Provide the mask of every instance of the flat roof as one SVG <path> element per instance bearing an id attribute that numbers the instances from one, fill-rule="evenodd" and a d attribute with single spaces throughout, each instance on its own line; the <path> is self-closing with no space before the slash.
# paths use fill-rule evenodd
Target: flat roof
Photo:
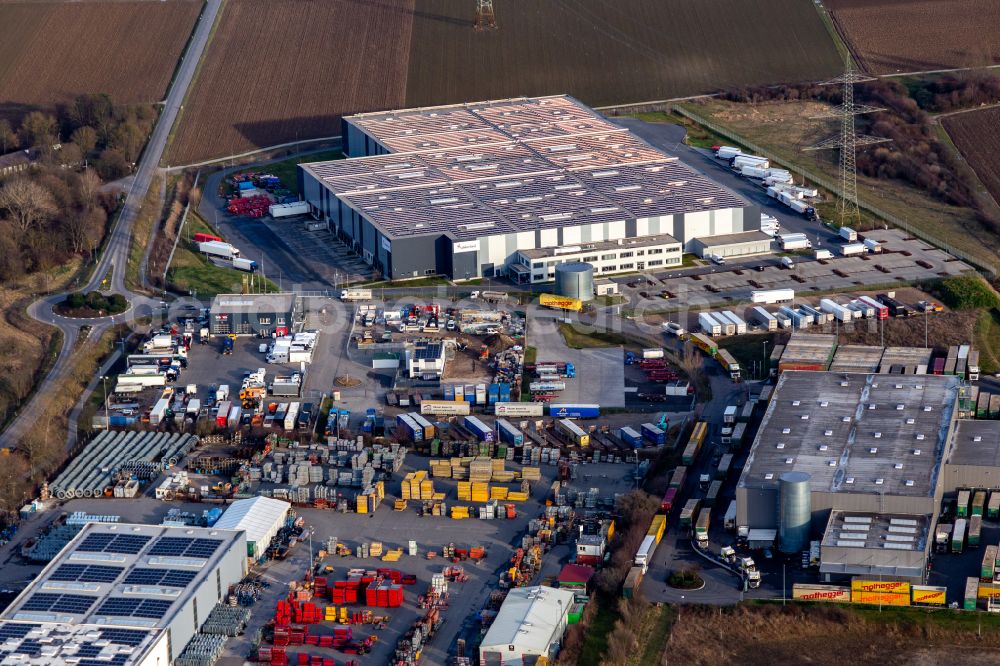
<path id="1" fill-rule="evenodd" d="M 0 615 L 1 620 L 157 630 L 167 627 L 198 585 L 210 578 L 224 556 L 233 545 L 244 541 L 243 532 L 211 528 L 157 526 L 120 523 L 88 523 Z"/>
<path id="2" fill-rule="evenodd" d="M 767 233 L 757 230 L 751 231 L 705 237 L 697 237 L 695 240 L 707 246 L 713 246 L 732 245 L 746 243 L 767 241 L 769 242 L 773 241 L 773 237 Z"/>
<path id="3" fill-rule="evenodd" d="M 555 248 L 543 248 L 518 250 L 519 253 L 529 258 L 553 258 L 565 255 L 573 255 L 582 252 L 594 251 L 599 252 L 611 250 L 637 248 L 672 244 L 681 245 L 680 241 L 669 234 L 659 234 L 647 236 L 621 239 L 620 241 L 601 241 L 566 245 Z M 656 254 L 646 258 L 656 258 Z"/>
<path id="4" fill-rule="evenodd" d="M 777 488 L 779 476 L 788 470 L 810 473 L 812 492 L 843 492 L 928 497 L 933 494 L 957 398 L 959 381 L 955 376 L 862 374 L 789 370 L 780 375 L 738 485 L 753 488 Z"/>
<path id="5" fill-rule="evenodd" d="M 883 348 L 878 346 L 856 345 L 840 345 L 836 350 L 833 361 L 830 366 L 829 371 L 873 373 L 878 371 L 883 354 Z"/>
<path id="6" fill-rule="evenodd" d="M 957 426 L 953 433 L 950 457 L 946 462 L 949 464 L 990 467 L 1000 467 L 1000 421 L 992 420 L 980 420 L 962 419 L 957 422 Z"/>
<path id="7" fill-rule="evenodd" d="M 517 99 L 359 115 L 344 118 L 395 151 L 389 154 L 304 164 L 301 168 L 332 191 L 338 199 L 378 226 L 390 238 L 446 233 L 460 241 L 484 236 L 749 206 L 746 200 L 640 139 L 627 129 L 618 127 L 570 96 Z"/>
<path id="8" fill-rule="evenodd" d="M 0 655 L 0 664 L 30 664 L 40 666 L 51 666 L 55 664 L 74 664 L 78 666 L 119 666 L 138 662 L 159 636 L 158 632 L 152 630 L 49 623 L 37 623 L 2 621 L 0 625 L 0 640 L 2 644 Z"/>
<path id="9" fill-rule="evenodd" d="M 924 551 L 929 528 L 929 515 L 896 515 L 832 510 L 821 543 L 822 547 L 837 547 L 891 550 Z"/>
<path id="10" fill-rule="evenodd" d="M 481 643 L 480 648 L 488 652 L 492 647 L 513 645 L 526 652 L 536 654 L 545 654 L 550 646 L 561 639 L 559 632 L 561 620 L 567 615 L 575 597 L 575 592 L 541 586 L 511 589 Z"/>
<path id="11" fill-rule="evenodd" d="M 280 312 L 288 312 L 293 310 L 296 296 L 294 293 L 278 293 L 274 294 L 218 294 L 213 298 L 210 309 L 211 313 Z"/>
<path id="12" fill-rule="evenodd" d="M 927 348 L 907 347 L 887 347 L 883 354 L 880 369 L 879 371 L 884 374 L 889 373 L 893 366 L 903 366 L 908 370 L 903 374 L 911 374 L 915 370 L 916 366 L 929 366 L 932 355 L 932 350 Z"/>
<path id="13" fill-rule="evenodd" d="M 779 359 L 779 365 L 796 364 L 819 364 L 826 365 L 830 360 L 837 343 L 837 336 L 833 334 L 816 334 L 796 332 L 787 340 Z"/>

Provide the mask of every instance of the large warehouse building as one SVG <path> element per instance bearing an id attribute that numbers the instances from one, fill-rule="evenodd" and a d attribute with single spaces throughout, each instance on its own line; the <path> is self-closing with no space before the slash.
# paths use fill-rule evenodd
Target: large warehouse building
<path id="1" fill-rule="evenodd" d="M 942 470 L 956 429 L 961 381 L 953 376 L 786 371 L 779 377 L 736 490 L 737 524 L 753 531 L 773 531 L 781 540 L 803 522 L 812 534 L 822 534 L 820 573 L 829 582 L 854 575 L 889 576 L 922 582 L 929 549 L 928 531 L 935 523 L 946 487 Z M 790 550 L 802 548 L 801 539 Z"/>
<path id="2" fill-rule="evenodd" d="M 343 119 L 346 159 L 300 165 L 300 187 L 315 216 L 328 221 L 331 229 L 387 278 L 402 279 L 442 273 L 456 279 L 503 276 L 525 284 L 550 280 L 556 264 L 574 260 L 593 263 L 601 275 L 681 265 L 681 251 L 695 251 L 697 239 L 760 231 L 760 209 L 609 121 L 569 96 L 552 96 L 364 114 Z"/>
<path id="3" fill-rule="evenodd" d="M 0 616 L 0 633 L 6 654 L 18 654 L 18 663 L 45 665 L 60 663 L 81 666 L 166 666 L 175 661 L 218 603 L 225 602 L 230 587 L 246 575 L 246 544 L 243 532 L 201 528 L 89 523 L 42 571 Z"/>
<path id="4" fill-rule="evenodd" d="M 511 589 L 479 646 L 480 664 L 487 666 L 525 666 L 538 663 L 540 657 L 553 664 L 568 623 L 568 615 L 576 595 L 574 591 L 540 586 Z"/>

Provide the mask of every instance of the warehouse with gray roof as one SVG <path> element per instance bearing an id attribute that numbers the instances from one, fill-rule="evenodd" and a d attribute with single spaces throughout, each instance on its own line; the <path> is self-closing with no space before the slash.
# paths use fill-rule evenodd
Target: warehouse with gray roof
<path id="1" fill-rule="evenodd" d="M 343 133 L 348 159 L 299 165 L 300 187 L 315 216 L 330 222 L 330 228 L 387 277 L 396 280 L 440 273 L 458 279 L 506 275 L 520 283 L 550 280 L 554 265 L 568 261 L 593 261 L 604 274 L 681 265 L 681 251 L 694 251 L 696 239 L 760 231 L 760 209 L 568 96 L 550 96 L 363 114 L 343 118 Z M 636 239 L 649 239 L 651 243 L 632 248 L 615 248 Z"/>
<path id="2" fill-rule="evenodd" d="M 198 631 L 215 606 L 226 601 L 230 587 L 244 577 L 248 568 L 244 532 L 207 528 L 88 523 L 0 615 L 0 637 L 5 647 L 16 645 L 20 663 L 40 664 L 71 663 L 80 666 L 163 666 L 174 662 Z"/>

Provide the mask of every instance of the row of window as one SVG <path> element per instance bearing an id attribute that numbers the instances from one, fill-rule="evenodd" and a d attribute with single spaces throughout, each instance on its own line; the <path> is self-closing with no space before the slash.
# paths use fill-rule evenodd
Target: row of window
<path id="1" fill-rule="evenodd" d="M 648 250 L 613 252 L 602 255 L 596 255 L 584 256 L 579 260 L 588 263 L 595 263 L 599 261 L 613 261 L 620 259 L 639 257 L 643 257 L 649 255 L 659 255 L 668 251 L 664 248 L 653 248 Z M 544 262 L 539 261 L 532 264 L 532 268 L 539 269 L 547 267 L 551 267 L 569 260 L 567 257 L 562 259 L 556 259 Z M 668 250 L 670 255 L 680 255 L 680 248 Z"/>
<path id="2" fill-rule="evenodd" d="M 617 265 L 605 265 L 595 267 L 595 272 L 602 273 L 611 273 L 626 272 L 636 270 L 637 263 L 624 263 Z M 667 264 L 666 259 L 655 259 L 640 263 L 638 270 L 644 270 L 663 266 Z M 546 273 L 542 272 L 532 272 L 532 281 L 540 281 L 546 279 Z M 547 273 L 548 279 L 553 279 L 555 274 L 554 269 L 550 269 Z M 676 266 L 681 262 L 674 260 L 669 263 Z"/>

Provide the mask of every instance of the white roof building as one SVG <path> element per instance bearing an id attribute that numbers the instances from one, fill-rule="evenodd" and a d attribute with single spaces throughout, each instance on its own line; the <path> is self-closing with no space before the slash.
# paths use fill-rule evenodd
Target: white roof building
<path id="1" fill-rule="evenodd" d="M 257 497 L 235 501 L 227 508 L 214 527 L 220 529 L 242 530 L 246 533 L 247 555 L 255 559 L 259 558 L 283 525 L 292 504 L 288 502 L 267 497 Z"/>
<path id="2" fill-rule="evenodd" d="M 510 591 L 480 646 L 480 663 L 489 665 L 518 666 L 535 663 L 534 657 L 545 656 L 551 661 L 555 656 L 567 625 L 568 614 L 575 596 L 572 591 L 537 586 L 533 587 L 517 588 Z"/>
<path id="3" fill-rule="evenodd" d="M 175 661 L 215 607 L 226 599 L 229 588 L 247 573 L 244 535 L 224 529 L 123 524 L 90 523 L 42 570 L 0 616 L 0 665 L 51 666 L 64 663 L 79 666 L 165 666 Z"/>

